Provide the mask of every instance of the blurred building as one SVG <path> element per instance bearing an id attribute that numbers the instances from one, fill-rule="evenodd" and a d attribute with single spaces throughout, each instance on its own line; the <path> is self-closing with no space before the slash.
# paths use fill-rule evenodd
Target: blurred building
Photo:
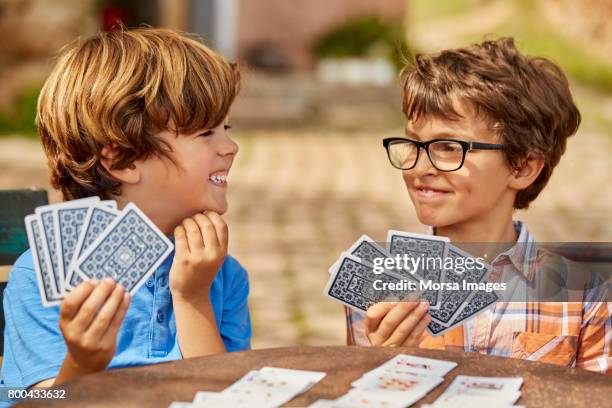
<path id="1" fill-rule="evenodd" d="M 129 25 L 144 22 L 154 25 L 176 28 L 196 33 L 228 57 L 252 61 L 258 64 L 291 68 L 302 68 L 311 67 L 313 63 L 311 47 L 315 39 L 324 32 L 351 18 L 367 15 L 376 15 L 386 18 L 403 18 L 406 0 L 305 0 L 301 1 L 271 0 L 126 0 L 122 1 L 108 1 L 108 7 L 124 7 L 116 14 L 125 16 Z"/>

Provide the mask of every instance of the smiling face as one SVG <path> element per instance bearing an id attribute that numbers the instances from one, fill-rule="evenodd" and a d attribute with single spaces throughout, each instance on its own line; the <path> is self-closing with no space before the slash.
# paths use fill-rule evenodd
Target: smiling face
<path id="1" fill-rule="evenodd" d="M 510 187 L 512 172 L 500 150 L 474 150 L 467 152 L 463 166 L 458 170 L 451 172 L 442 172 L 433 167 L 425 152 L 422 150 L 415 168 L 403 171 L 403 178 L 420 221 L 426 225 L 438 227 L 451 227 L 455 228 L 467 223 L 486 223 L 497 219 L 510 220 L 516 191 Z M 501 138 L 491 128 L 489 122 L 468 105 L 456 103 L 455 110 L 463 117 L 456 120 L 447 120 L 426 115 L 417 121 L 408 121 L 406 129 L 406 136 L 411 139 L 425 142 L 436 138 L 447 138 L 488 143 L 502 143 Z"/>
<path id="2" fill-rule="evenodd" d="M 136 163 L 140 171 L 140 180 L 134 185 L 124 185 L 126 189 L 124 196 L 138 201 L 137 205 L 146 208 L 145 212 L 163 229 L 170 230 L 184 219 L 204 210 L 210 210 L 222 214 L 228 210 L 227 193 L 228 183 L 227 178 L 235 156 L 238 151 L 238 146 L 228 135 L 229 126 L 222 124 L 213 129 L 201 131 L 190 134 L 176 134 L 169 131 L 160 132 L 156 136 L 162 139 L 171 147 L 174 164 L 168 159 L 155 156 Z"/>

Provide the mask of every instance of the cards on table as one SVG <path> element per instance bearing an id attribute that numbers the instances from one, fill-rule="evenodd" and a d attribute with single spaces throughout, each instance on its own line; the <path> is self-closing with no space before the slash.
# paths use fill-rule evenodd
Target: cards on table
<path id="1" fill-rule="evenodd" d="M 445 375 L 458 365 L 454 362 L 414 356 L 405 354 L 399 354 L 383 364 L 366 373 L 351 384 L 353 388 L 346 394 L 334 400 L 318 400 L 309 407 L 375 407 L 396 408 L 408 407 L 422 398 L 443 382 Z"/>
<path id="2" fill-rule="evenodd" d="M 444 392 L 430 407 L 440 408 L 445 407 L 467 406 L 488 408 L 492 406 L 507 407 L 514 406 L 514 404 L 521 396 L 520 390 L 523 380 L 520 376 L 511 378 L 503 377 L 481 377 L 458 375 Z"/>
<path id="3" fill-rule="evenodd" d="M 200 391 L 195 396 L 192 402 L 173 402 L 169 407 L 207 407 L 211 406 L 218 407 L 260 407 L 264 408 L 280 406 L 297 396 L 305 392 L 318 382 L 325 377 L 326 373 L 322 372 L 271 367 L 265 367 L 259 370 L 250 371 L 233 384 L 221 392 Z"/>
<path id="4" fill-rule="evenodd" d="M 427 328 L 430 335 L 438 336 L 465 322 L 486 310 L 501 297 L 493 290 L 480 290 L 481 285 L 487 282 L 492 269 L 490 265 L 451 244 L 449 238 L 389 230 L 385 248 L 366 235 L 361 236 L 329 269 L 330 277 L 324 290 L 325 296 L 356 310 L 365 311 L 373 304 L 383 301 L 414 300 L 418 298 L 429 302 L 429 313 L 432 319 Z M 462 265 L 460 273 L 452 265 Z"/>
<path id="5" fill-rule="evenodd" d="M 132 202 L 119 212 L 114 201 L 102 201 L 97 197 L 91 197 L 39 207 L 32 214 L 25 217 L 25 224 L 42 302 L 45 307 L 58 305 L 66 294 L 84 281 L 92 279 L 101 280 L 110 276 L 132 294 L 146 281 L 173 250 L 173 244 Z"/>

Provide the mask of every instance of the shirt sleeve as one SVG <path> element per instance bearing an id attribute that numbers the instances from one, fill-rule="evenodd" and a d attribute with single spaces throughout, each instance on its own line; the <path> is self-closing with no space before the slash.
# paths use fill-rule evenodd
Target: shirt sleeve
<path id="1" fill-rule="evenodd" d="M 224 299 L 220 332 L 221 336 L 226 347 L 227 351 L 238 351 L 251 349 L 251 327 L 250 314 L 248 305 L 249 283 L 247 271 L 233 257 L 229 256 L 224 265 L 225 282 L 227 283 L 224 287 Z"/>
<path id="2" fill-rule="evenodd" d="M 4 349 L 4 357 L 2 363 L 2 384 L 11 387 L 28 387 L 43 380 L 57 376 L 66 352 L 66 347 L 59 326 L 59 306 L 45 308 L 41 302 L 36 275 L 33 268 L 31 254 L 28 249 L 15 263 L 10 273 L 8 283 L 4 293 L 3 305 L 5 318 Z"/>
<path id="3" fill-rule="evenodd" d="M 583 304 L 583 321 L 579 339 L 578 352 L 576 358 L 576 366 L 581 368 L 606 374 L 612 374 L 612 356 L 609 351 L 612 346 L 612 302 L 607 301 L 610 295 L 610 284 L 602 280 L 600 276 L 596 275 L 597 282 L 586 292 Z"/>

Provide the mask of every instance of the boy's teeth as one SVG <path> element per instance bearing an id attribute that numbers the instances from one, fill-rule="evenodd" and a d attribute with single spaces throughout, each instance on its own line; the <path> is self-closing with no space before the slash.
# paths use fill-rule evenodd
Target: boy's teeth
<path id="1" fill-rule="evenodd" d="M 217 184 L 224 183 L 225 183 L 227 179 L 227 176 L 223 175 L 214 175 L 209 177 L 209 180 L 213 181 L 215 183 L 219 183 Z"/>

